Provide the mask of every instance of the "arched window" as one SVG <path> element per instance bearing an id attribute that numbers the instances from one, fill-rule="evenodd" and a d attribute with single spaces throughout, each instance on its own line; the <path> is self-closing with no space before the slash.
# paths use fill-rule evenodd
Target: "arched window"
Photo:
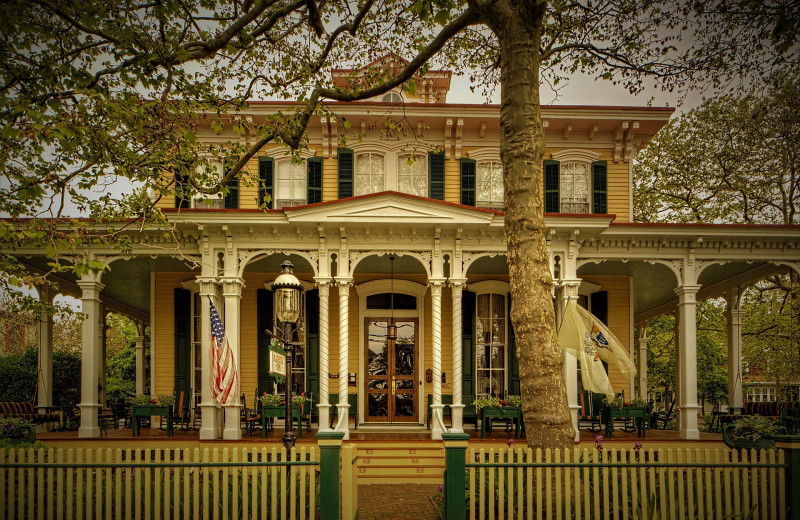
<path id="1" fill-rule="evenodd" d="M 428 196 L 428 171 L 426 157 L 422 155 L 414 154 L 398 154 L 398 191 L 401 192 L 425 197 Z"/>
<path id="2" fill-rule="evenodd" d="M 476 203 L 478 207 L 495 208 L 504 208 L 503 168 L 501 163 L 493 161 L 477 163 Z"/>
<path id="3" fill-rule="evenodd" d="M 362 195 L 384 191 L 385 182 L 384 165 L 384 159 L 383 155 L 376 153 L 360 153 L 356 155 L 356 166 L 354 184 L 354 195 Z"/>
<path id="4" fill-rule="evenodd" d="M 382 102 L 395 103 L 401 103 L 403 100 L 402 96 L 397 92 L 392 91 L 385 94 L 384 95 L 381 100 Z"/>

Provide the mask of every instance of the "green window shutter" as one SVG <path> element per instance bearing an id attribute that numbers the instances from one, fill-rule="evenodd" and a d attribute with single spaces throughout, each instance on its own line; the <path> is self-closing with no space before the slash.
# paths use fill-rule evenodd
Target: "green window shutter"
<path id="1" fill-rule="evenodd" d="M 608 325 L 608 291 L 598 291 L 590 295 L 591 307 L 591 312 L 606 325 Z"/>
<path id="2" fill-rule="evenodd" d="M 306 354 L 305 359 L 307 383 L 306 388 L 308 392 L 312 392 L 314 397 L 318 400 L 319 396 L 319 380 L 320 376 L 319 369 L 319 291 L 315 289 L 305 292 L 306 310 Z M 311 412 L 316 416 L 319 411 L 315 408 Z"/>
<path id="3" fill-rule="evenodd" d="M 190 208 L 190 198 L 187 193 L 189 182 L 188 174 L 183 174 L 179 172 L 175 172 L 175 208 Z"/>
<path id="4" fill-rule="evenodd" d="M 351 149 L 340 148 L 338 151 L 338 199 L 352 197 L 354 193 L 354 153 Z"/>
<path id="5" fill-rule="evenodd" d="M 465 205 L 474 206 L 476 205 L 476 160 L 461 158 L 461 204 Z"/>
<path id="6" fill-rule="evenodd" d="M 596 161 L 592 163 L 592 213 L 601 214 L 607 213 L 607 165 L 606 161 Z"/>
<path id="7" fill-rule="evenodd" d="M 274 159 L 270 157 L 259 157 L 259 173 L 258 196 L 258 203 L 260 207 L 263 204 L 268 210 L 274 207 L 273 195 Z M 266 199 L 268 195 L 269 200 L 267 203 Z"/>
<path id="8" fill-rule="evenodd" d="M 559 161 L 549 160 L 544 160 L 544 187 L 545 201 L 544 212 L 549 213 L 558 213 L 560 210 L 560 193 L 559 189 L 560 169 L 560 165 Z"/>
<path id="9" fill-rule="evenodd" d="M 510 319 L 512 302 L 511 296 L 510 292 L 507 297 L 508 319 L 508 352 L 509 388 L 508 393 L 511 395 L 520 395 L 520 387 L 519 362 L 516 353 L 516 346 L 514 329 Z"/>
<path id="10" fill-rule="evenodd" d="M 322 201 L 322 157 L 313 157 L 308 159 L 307 164 L 307 170 L 308 174 L 307 181 L 307 203 L 310 204 L 317 203 Z"/>
<path id="11" fill-rule="evenodd" d="M 182 390 L 188 395 L 191 384 L 192 359 L 191 354 L 191 300 L 192 296 L 190 291 L 182 288 L 175 288 L 174 293 L 174 389 L 178 393 Z"/>
<path id="12" fill-rule="evenodd" d="M 464 396 L 475 396 L 474 370 L 475 364 L 475 319 L 476 295 L 473 291 L 464 290 L 462 293 L 462 360 L 463 364 L 462 383 L 462 391 Z"/>
<path id="13" fill-rule="evenodd" d="M 271 339 L 267 332 L 274 332 L 273 321 L 273 292 L 266 289 L 257 289 L 257 385 L 258 395 L 262 395 L 264 392 L 273 393 L 273 379 L 269 373 L 269 352 L 268 350 Z"/>
<path id="14" fill-rule="evenodd" d="M 239 176 L 237 175 L 231 179 L 228 185 L 228 192 L 224 199 L 224 209 L 238 209 L 239 205 Z M 232 162 L 238 161 L 238 157 L 227 158 L 225 162 L 224 173 L 226 176 Z"/>
<path id="15" fill-rule="evenodd" d="M 435 152 L 430 152 L 428 156 L 429 162 L 429 198 L 440 200 L 444 200 L 444 180 L 445 160 L 443 152 L 433 153 Z"/>

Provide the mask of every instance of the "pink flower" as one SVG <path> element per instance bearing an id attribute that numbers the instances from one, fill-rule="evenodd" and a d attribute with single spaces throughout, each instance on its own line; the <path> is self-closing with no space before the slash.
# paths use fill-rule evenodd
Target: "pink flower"
<path id="1" fill-rule="evenodd" d="M 507 442 L 507 446 L 510 447 L 514 444 L 515 440 L 513 438 L 509 438 L 509 440 Z"/>
<path id="2" fill-rule="evenodd" d="M 642 448 L 642 443 L 638 441 L 634 443 L 634 449 L 638 451 Z"/>

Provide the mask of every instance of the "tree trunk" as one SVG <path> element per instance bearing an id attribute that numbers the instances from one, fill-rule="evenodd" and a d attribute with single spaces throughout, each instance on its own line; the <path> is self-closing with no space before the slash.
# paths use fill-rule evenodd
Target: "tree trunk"
<path id="1" fill-rule="evenodd" d="M 552 282 L 546 245 L 542 190 L 542 164 L 545 148 L 545 137 L 541 119 L 539 96 L 539 50 L 545 6 L 541 2 L 495 2 L 489 9 L 487 22 L 499 40 L 501 73 L 500 152 L 504 170 L 505 204 L 505 228 L 507 241 L 509 274 L 513 304 L 510 315 L 516 336 L 523 410 L 528 445 L 532 447 L 565 449 L 572 447 L 574 435 L 563 374 L 564 355 L 556 343 Z"/>

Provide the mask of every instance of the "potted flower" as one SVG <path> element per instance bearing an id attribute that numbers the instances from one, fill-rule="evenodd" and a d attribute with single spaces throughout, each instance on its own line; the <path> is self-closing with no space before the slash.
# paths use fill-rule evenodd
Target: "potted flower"
<path id="1" fill-rule="evenodd" d="M 0 420 L 0 441 L 14 445 L 25 443 L 33 443 L 35 440 L 35 431 L 31 423 L 21 418 L 5 418 Z"/>
<path id="2" fill-rule="evenodd" d="M 728 447 L 735 449 L 747 449 L 754 448 L 758 449 L 774 447 L 775 443 L 770 437 L 778 433 L 778 427 L 766 417 L 754 415 L 748 415 L 741 418 L 726 426 L 723 430 L 723 440 Z"/>
<path id="3" fill-rule="evenodd" d="M 262 405 L 262 413 L 264 417 L 268 417 L 285 418 L 285 402 L 281 396 L 277 394 L 266 394 L 266 393 L 259 398 Z"/>
<path id="4" fill-rule="evenodd" d="M 507 404 L 505 405 L 508 406 L 514 406 L 516 407 L 521 406 L 521 396 L 515 395 L 509 395 L 505 400 Z"/>
<path id="5" fill-rule="evenodd" d="M 261 403 L 262 407 L 276 407 L 283 406 L 283 401 L 281 397 L 277 394 L 266 394 L 266 393 L 259 398 Z"/>

